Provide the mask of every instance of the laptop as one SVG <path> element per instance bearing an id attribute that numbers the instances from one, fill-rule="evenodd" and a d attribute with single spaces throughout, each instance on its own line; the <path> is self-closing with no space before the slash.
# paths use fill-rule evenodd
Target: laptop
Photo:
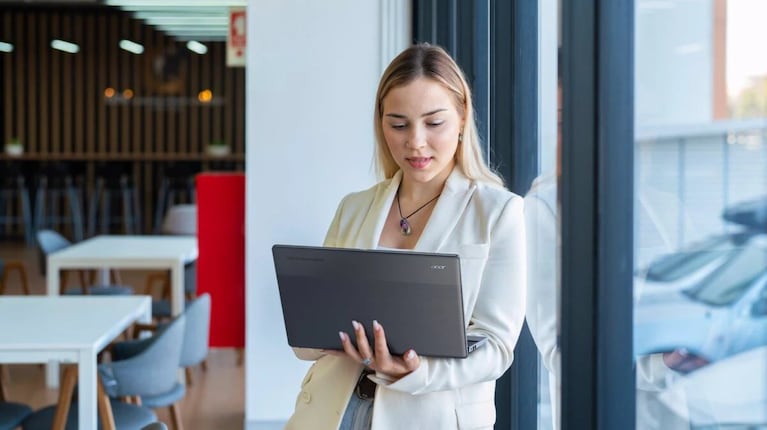
<path id="1" fill-rule="evenodd" d="M 400 356 L 411 348 L 422 356 L 464 358 L 486 342 L 485 336 L 466 336 L 463 309 L 459 255 L 392 250 L 368 250 L 286 245 L 276 244 L 272 249 L 288 342 L 293 347 L 328 349 L 343 349 L 337 332 L 344 331 L 355 341 L 351 323 L 354 319 L 365 326 L 369 341 L 373 340 L 372 322 L 376 319 L 384 328 L 391 353 Z"/>

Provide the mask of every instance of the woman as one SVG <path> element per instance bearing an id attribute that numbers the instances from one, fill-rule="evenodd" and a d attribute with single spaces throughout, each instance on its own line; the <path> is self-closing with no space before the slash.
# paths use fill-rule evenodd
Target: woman
<path id="1" fill-rule="evenodd" d="M 385 328 L 376 324 L 369 340 L 360 324 L 350 321 L 350 331 L 339 333 L 344 351 L 296 349 L 298 358 L 315 361 L 304 379 L 288 429 L 438 429 L 491 428 L 495 421 L 494 394 L 496 381 L 512 363 L 513 351 L 524 319 L 525 299 L 525 242 L 522 198 L 504 189 L 502 180 L 484 164 L 474 120 L 470 90 L 460 69 L 442 48 L 421 43 L 404 51 L 385 70 L 377 92 L 374 118 L 377 166 L 385 180 L 367 190 L 347 195 L 341 202 L 326 237 L 325 246 L 374 249 L 395 249 L 460 254 L 465 318 L 468 322 L 467 333 L 487 336 L 489 342 L 464 359 L 426 358 L 411 349 L 401 356 L 392 356 L 386 347 Z M 356 350 L 349 336 L 355 336 Z"/>

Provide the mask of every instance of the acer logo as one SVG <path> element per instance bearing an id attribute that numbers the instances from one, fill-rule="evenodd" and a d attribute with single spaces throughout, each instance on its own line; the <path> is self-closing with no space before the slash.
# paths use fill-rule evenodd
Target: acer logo
<path id="1" fill-rule="evenodd" d="M 432 265 L 431 267 L 430 265 L 430 269 L 439 270 L 444 270 L 446 267 L 446 265 Z"/>

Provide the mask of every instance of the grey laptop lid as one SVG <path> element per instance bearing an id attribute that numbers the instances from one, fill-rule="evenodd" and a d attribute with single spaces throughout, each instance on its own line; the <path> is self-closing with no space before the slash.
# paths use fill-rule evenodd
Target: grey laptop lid
<path id="1" fill-rule="evenodd" d="M 372 322 L 375 318 L 383 325 L 392 354 L 402 354 L 412 347 L 419 355 L 464 358 L 482 342 L 468 346 L 464 323 L 459 256 L 452 254 L 445 254 L 282 245 L 274 245 L 272 249 L 288 342 L 293 347 L 328 349 L 342 349 L 338 332 L 352 333 L 351 321 L 355 320 L 363 324 L 372 342 Z"/>

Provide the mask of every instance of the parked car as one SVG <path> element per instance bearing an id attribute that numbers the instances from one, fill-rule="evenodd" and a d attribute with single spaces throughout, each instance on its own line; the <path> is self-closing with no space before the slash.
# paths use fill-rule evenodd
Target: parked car
<path id="1" fill-rule="evenodd" d="M 725 209 L 722 214 L 722 217 L 726 222 L 742 226 L 754 231 L 759 231 L 763 232 L 767 231 L 767 196 L 763 196 L 755 199 L 741 202 L 733 205 Z"/>
<path id="2" fill-rule="evenodd" d="M 661 402 L 677 415 L 683 418 L 695 429 L 718 430 L 754 430 L 767 428 L 767 352 L 767 346 L 762 346 L 727 358 L 691 374 L 680 377 L 658 396 Z"/>
<path id="3" fill-rule="evenodd" d="M 686 359 L 681 360 L 676 370 L 687 372 L 738 353 L 767 344 L 767 234 L 749 233 L 741 246 L 727 254 L 726 261 L 718 263 L 715 268 L 706 268 L 706 275 L 695 275 L 695 281 L 680 289 L 671 285 L 668 292 L 640 298 L 635 308 L 635 323 L 634 352 L 639 355 L 676 351 Z"/>
<path id="4" fill-rule="evenodd" d="M 636 300 L 641 301 L 667 301 L 671 295 L 698 285 L 726 265 L 737 264 L 738 259 L 747 257 L 744 251 L 751 246 L 754 240 L 761 240 L 762 234 L 746 230 L 733 232 L 709 237 L 681 251 L 664 255 L 657 258 L 644 268 L 637 271 L 635 278 L 634 288 Z"/>

